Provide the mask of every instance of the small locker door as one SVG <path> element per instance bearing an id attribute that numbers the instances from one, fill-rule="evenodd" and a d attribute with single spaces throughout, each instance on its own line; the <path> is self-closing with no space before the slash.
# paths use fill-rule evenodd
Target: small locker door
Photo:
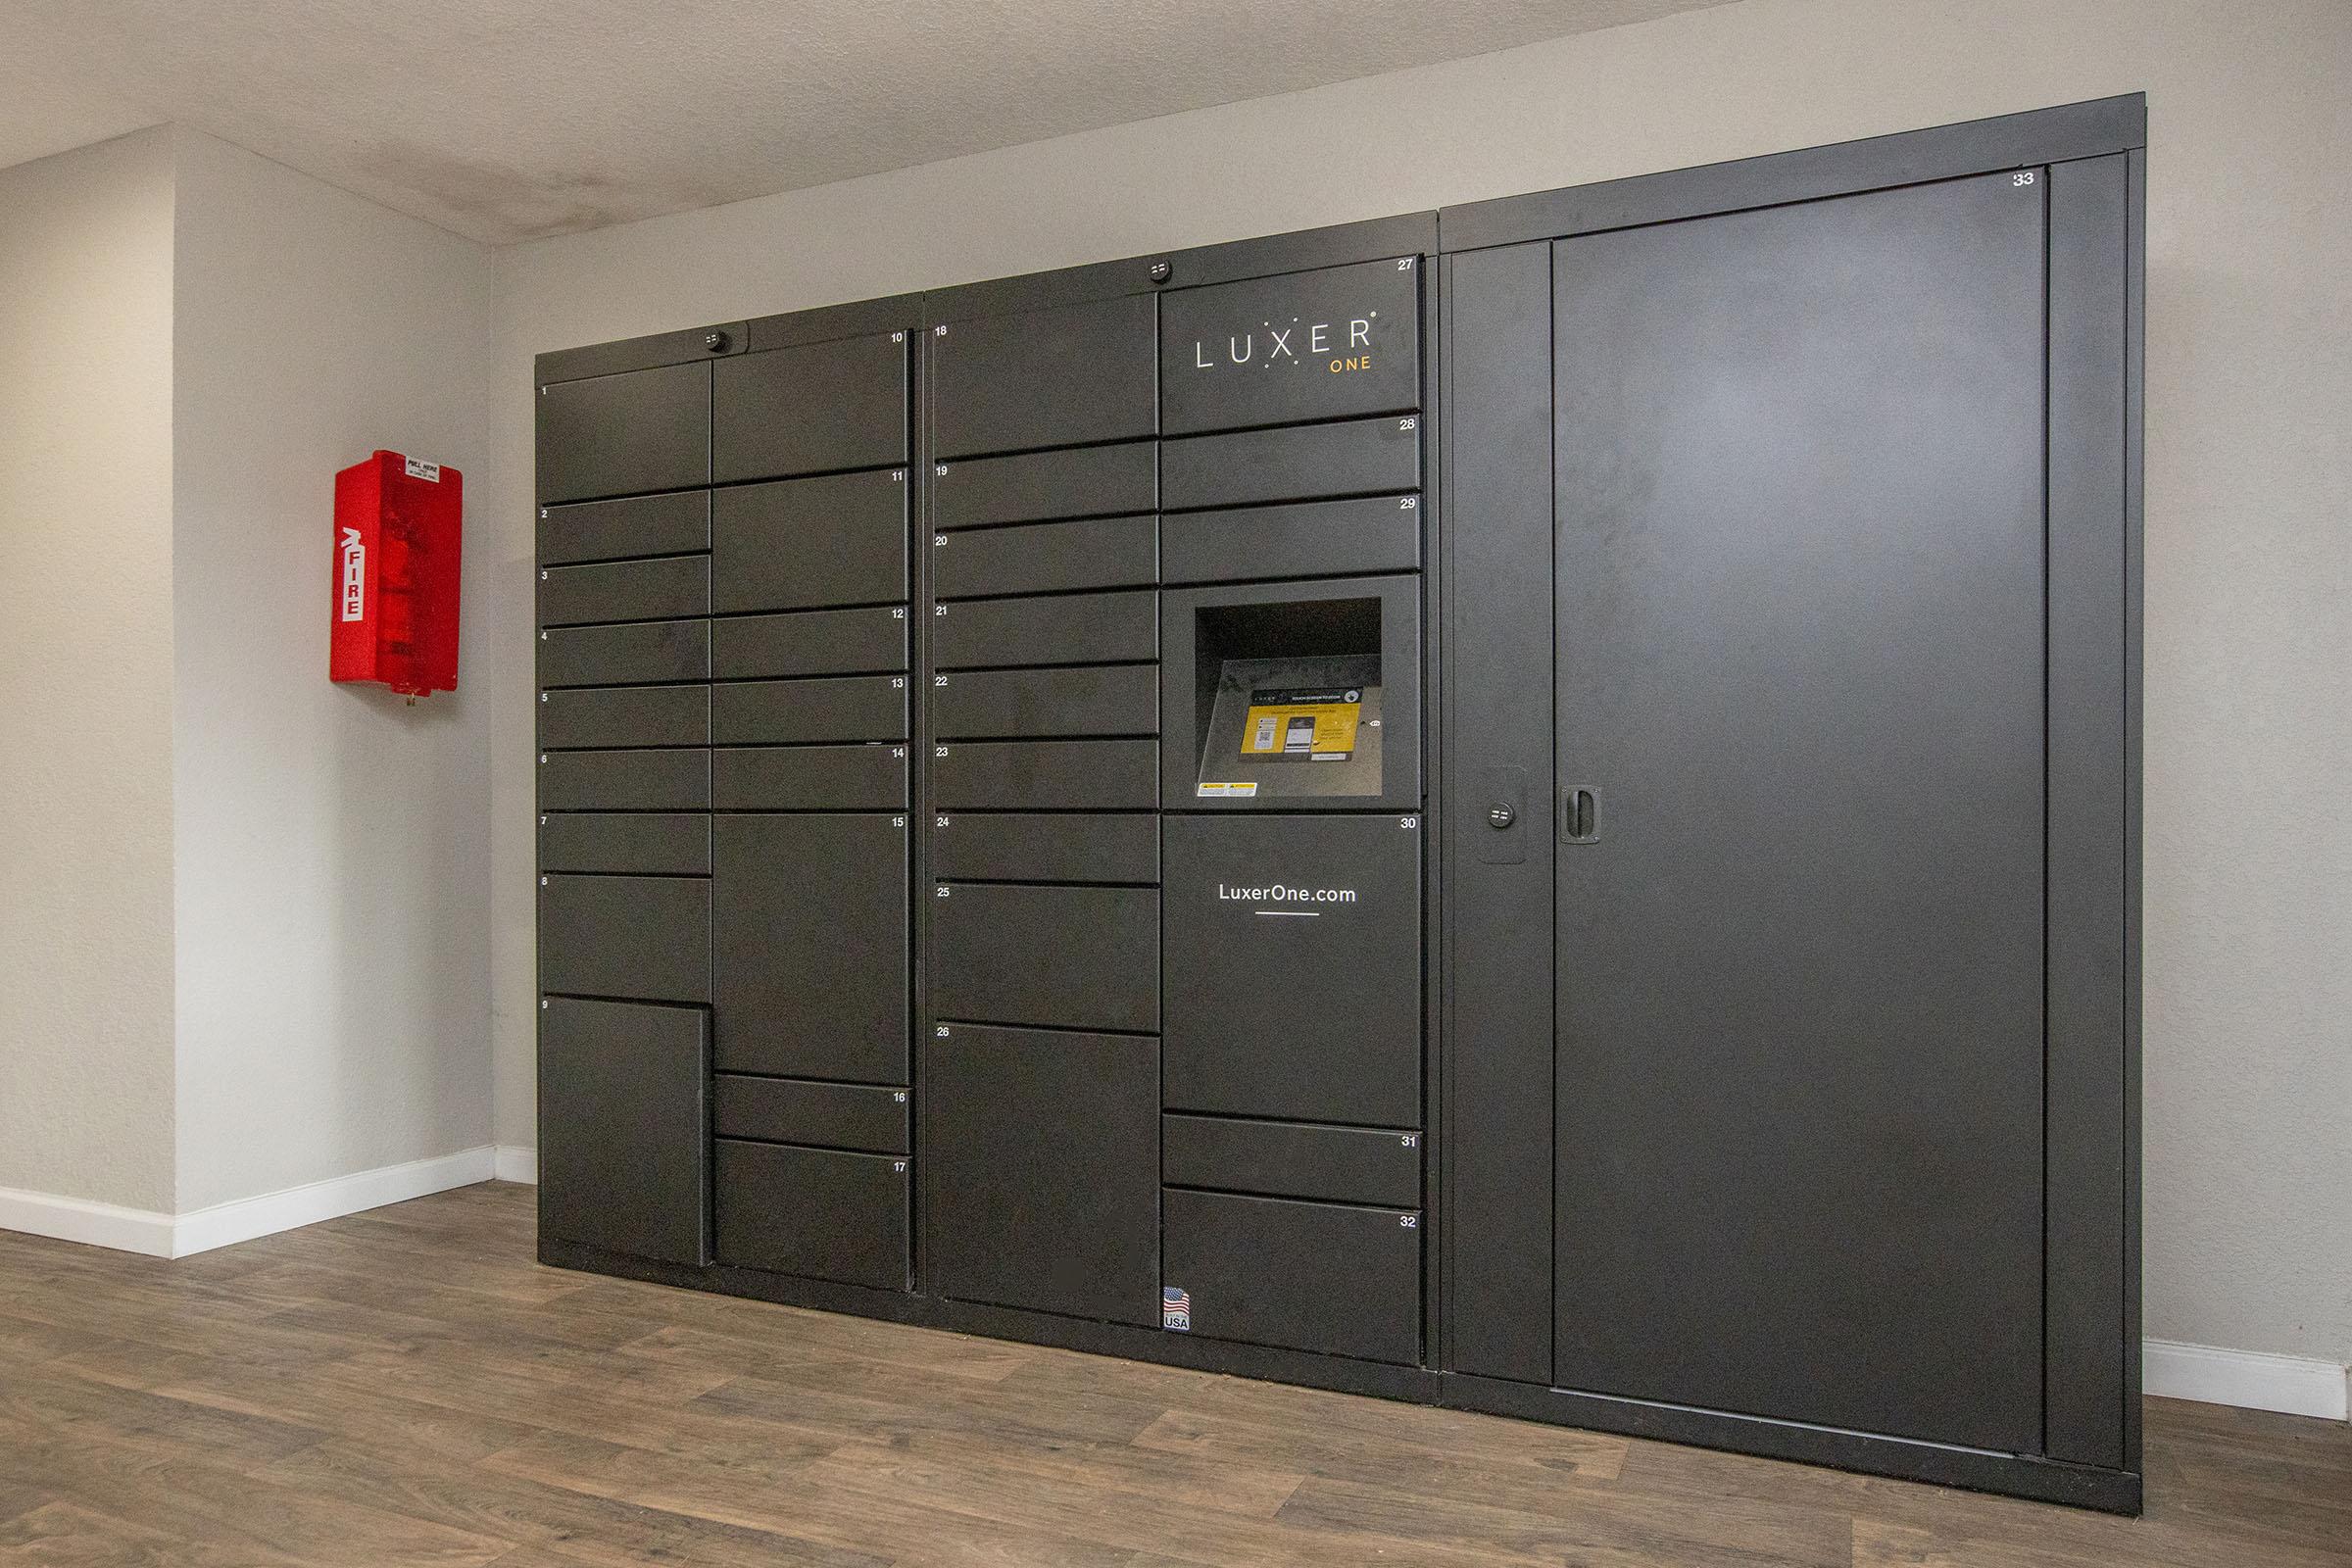
<path id="1" fill-rule="evenodd" d="M 880 1084 L 906 1083 L 908 958 L 907 825 L 904 813 L 721 814 L 714 819 L 712 950 L 716 1061 L 720 1070 Z"/>
<path id="2" fill-rule="evenodd" d="M 568 502 L 704 486 L 710 481 L 711 364 L 695 362 L 545 385 L 537 402 L 537 492 L 541 503 Z"/>
<path id="3" fill-rule="evenodd" d="M 1558 939 L 1556 1381 L 1562 1387 L 2008 1451 L 2034 1451 L 2041 1428 L 2044 182 L 1999 174 L 1571 238 L 1556 248 Z"/>
<path id="4" fill-rule="evenodd" d="M 934 328 L 932 346 L 933 455 L 949 458 L 1122 440 L 1152 435 L 1157 424 L 1156 298 L 1135 295 L 1043 310 L 956 321 Z"/>

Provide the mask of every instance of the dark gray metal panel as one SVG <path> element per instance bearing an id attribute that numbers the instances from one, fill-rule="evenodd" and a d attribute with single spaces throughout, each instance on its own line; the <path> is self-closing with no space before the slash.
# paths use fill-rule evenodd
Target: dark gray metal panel
<path id="1" fill-rule="evenodd" d="M 1421 212 L 1226 242 L 1179 251 L 1170 256 L 1169 286 L 1192 286 L 1430 253 L 1436 249 L 1438 231 L 1435 212 Z"/>
<path id="2" fill-rule="evenodd" d="M 905 467 L 748 486 L 716 492 L 712 507 L 714 608 L 722 612 L 885 604 L 906 600 L 909 486 Z"/>
<path id="3" fill-rule="evenodd" d="M 2026 1453 L 2041 1443 L 2043 187 L 2001 175 L 1573 239 L 1556 250 L 1559 764 L 1563 786 L 1596 800 L 1590 843 L 1562 844 L 1559 878 L 1556 1386 Z"/>
<path id="4" fill-rule="evenodd" d="M 908 799 L 906 745 L 862 744 L 858 745 L 723 749 L 711 753 L 712 807 L 721 811 L 858 810 L 904 810 Z"/>
<path id="5" fill-rule="evenodd" d="M 713 1130 L 714 1136 L 903 1155 L 908 1152 L 909 1098 L 906 1089 L 719 1073 L 714 1082 Z"/>
<path id="6" fill-rule="evenodd" d="M 710 1209 L 706 1152 L 708 1133 L 708 1015 L 702 1009 L 552 998 L 542 1001 L 538 1063 L 539 1233 L 629 1254 L 699 1266 L 710 1261 Z"/>
<path id="7" fill-rule="evenodd" d="M 546 629 L 539 633 L 537 676 L 541 687 L 701 681 L 710 677 L 710 622 L 694 619 Z"/>
<path id="8" fill-rule="evenodd" d="M 1148 888 L 940 883 L 931 910 L 930 1002 L 933 1017 L 966 1021 L 1151 1033 L 1159 1027 L 1159 893 Z"/>
<path id="9" fill-rule="evenodd" d="M 1162 444 L 1162 503 L 1165 510 L 1217 508 L 1415 490 L 1421 484 L 1419 416 L 1405 416 L 1166 440 Z"/>
<path id="10" fill-rule="evenodd" d="M 2052 1458 L 2116 1467 L 2125 1465 L 2127 1362 L 2138 1348 L 2127 1341 L 2127 629 L 2129 581 L 2127 504 L 2129 172 L 2123 155 L 2050 168 L 2048 618 L 2048 934 L 2045 1451 Z"/>
<path id="11" fill-rule="evenodd" d="M 1418 1210 L 1421 1206 L 1421 1135 L 1414 1130 L 1345 1127 L 1168 1113 L 1161 1123 L 1162 1180 L 1168 1185 Z"/>
<path id="12" fill-rule="evenodd" d="M 714 821 L 713 933 L 715 1061 L 720 1070 L 893 1085 L 906 1084 L 909 975 L 908 837 L 905 814 L 802 813 L 720 815 Z"/>
<path id="13" fill-rule="evenodd" d="M 944 458 L 1125 440 L 1154 433 L 1157 416 L 1154 297 L 1135 295 L 1014 315 L 977 318 L 935 328 L 930 359 L 932 454 Z"/>
<path id="14" fill-rule="evenodd" d="M 713 722 L 716 741 L 725 745 L 906 740 L 907 733 L 906 678 L 902 674 L 723 683 L 713 688 Z"/>
<path id="15" fill-rule="evenodd" d="M 710 563 L 706 556 L 686 556 L 541 568 L 538 582 L 537 616 L 540 626 L 708 615 L 710 609 Z"/>
<path id="16" fill-rule="evenodd" d="M 627 812 L 561 812 L 541 814 L 538 835 L 539 870 L 622 875 L 709 875 L 710 870 L 710 819 L 706 813 Z"/>
<path id="17" fill-rule="evenodd" d="M 543 565 L 707 551 L 710 546 L 710 498 L 708 492 L 696 491 L 540 508 L 536 533 L 537 559 Z"/>
<path id="18" fill-rule="evenodd" d="M 1168 287 L 1190 287 L 1435 251 L 1437 240 L 1437 214 L 1424 212 L 1246 239 L 932 290 L 924 296 L 925 322 L 942 322 L 1118 295 L 1151 293 Z M 1153 277 L 1154 267 L 1165 267 L 1164 275 Z"/>
<path id="19" fill-rule="evenodd" d="M 1588 233 L 1907 185 L 2119 152 L 2145 145 L 2145 94 L 2136 93 L 1925 129 L 1446 209 L 1439 214 L 1443 247 L 1448 253 Z"/>
<path id="20" fill-rule="evenodd" d="M 710 367 L 706 364 L 684 364 L 543 386 L 537 402 L 537 498 L 545 504 L 704 486 L 710 482 Z"/>
<path id="21" fill-rule="evenodd" d="M 1403 256 L 1348 266 L 1170 292 L 1162 299 L 1159 343 L 1164 435 L 1417 411 L 1421 395 L 1417 257 Z"/>
<path id="22" fill-rule="evenodd" d="M 1552 1371 L 1553 993 L 1547 978 L 1553 965 L 1552 710 L 1551 248 L 1539 244 L 1446 259 L 1442 265 L 1446 349 L 1446 699 L 1440 758 L 1446 811 L 1444 946 L 1438 966 L 1446 1021 L 1442 1273 L 1447 1307 L 1441 1364 L 1455 1371 L 1548 1385 Z M 1488 814 L 1499 804 L 1512 815 L 1498 830 Z"/>
<path id="23" fill-rule="evenodd" d="M 838 304 L 756 318 L 745 324 L 746 352 L 757 353 L 795 345 L 910 330 L 921 323 L 923 299 L 919 292 Z"/>
<path id="24" fill-rule="evenodd" d="M 922 1038 L 923 1146 L 934 1200 L 924 1235 L 934 1286 L 945 1297 L 1154 1327 L 1158 1321 L 1157 1042 L 1145 1038 L 958 1025 L 940 1025 Z"/>
<path id="25" fill-rule="evenodd" d="M 1145 442 L 934 465 L 935 525 L 947 529 L 1152 512 L 1158 502 L 1157 442 Z"/>
<path id="26" fill-rule="evenodd" d="M 2125 1344 L 2128 1348 L 2142 1344 L 2141 1255 L 2141 951 L 2143 701 L 2142 689 L 2144 559 L 2143 505 L 2146 159 L 2143 150 L 2129 154 L 2129 238 L 2127 268 L 2125 523 L 2126 527 L 2125 693 Z M 2125 1461 L 2132 1472 L 2132 1507 L 2139 1505 L 2138 1475 L 2142 1467 L 2142 1363 L 2139 1356 L 2127 1353 L 2125 1385 Z"/>
<path id="27" fill-rule="evenodd" d="M 540 693 L 538 738 L 541 748 L 696 747 L 709 744 L 710 725 L 710 687 L 699 685 L 559 689 Z"/>
<path id="28" fill-rule="evenodd" d="M 1156 806 L 1159 765 L 1157 743 L 1147 740 L 959 742 L 933 747 L 931 803 L 940 809 L 1062 810 L 1100 811 L 1148 810 Z"/>
<path id="29" fill-rule="evenodd" d="M 1163 1194 L 1164 1245 L 1163 1278 L 1167 1288 L 1188 1293 L 1193 1334 L 1389 1362 L 1409 1363 L 1418 1358 L 1420 1336 L 1420 1235 L 1418 1213 L 1171 1189 Z"/>
<path id="30" fill-rule="evenodd" d="M 1159 880 L 1159 824 L 1153 814 L 1007 813 L 999 811 L 934 812 L 930 837 L 930 875 L 948 881 L 1154 883 Z"/>
<path id="31" fill-rule="evenodd" d="M 1258 578 L 1366 574 L 1419 569 L 1422 514 L 1419 496 L 1407 495 L 1186 514 L 1169 517 L 1164 528 L 1162 580 L 1169 584 L 1238 581 Z"/>
<path id="32" fill-rule="evenodd" d="M 542 876 L 539 908 L 540 990 L 552 994 L 706 1004 L 711 997 L 711 884 L 699 878 L 554 874 Z"/>
<path id="33" fill-rule="evenodd" d="M 904 608 L 881 607 L 726 617 L 713 622 L 712 673 L 722 679 L 904 671 L 907 662 L 906 613 Z"/>
<path id="34" fill-rule="evenodd" d="M 1157 596 L 1151 590 L 1123 592 L 967 602 L 937 606 L 930 622 L 934 669 L 1151 661 L 1157 656 Z"/>
<path id="35" fill-rule="evenodd" d="M 734 1265 L 889 1290 L 906 1290 L 908 1282 L 908 1160 L 900 1157 L 718 1139 L 713 1144 L 715 1252 L 720 1261 Z"/>
<path id="36" fill-rule="evenodd" d="M 1148 514 L 935 533 L 931 559 L 936 593 L 943 598 L 1043 593 L 1153 584 L 1157 577 L 1157 518 Z"/>
<path id="37" fill-rule="evenodd" d="M 1357 809 L 1413 811 L 1423 804 L 1420 579 L 1407 576 L 1170 589 L 1162 593 L 1161 785 L 1164 799 L 1189 810 L 1250 813 L 1307 808 L 1327 802 Z M 1197 792 L 1202 778 L 1247 776 L 1237 742 L 1212 772 L 1205 768 L 1204 753 L 1225 660 L 1370 660 L 1376 655 L 1380 694 L 1378 748 L 1359 730 L 1359 762 L 1377 766 L 1378 794 L 1278 797 L 1267 784 L 1256 797 L 1203 797 Z M 1354 606 L 1377 601 L 1377 634 L 1349 618 Z M 1230 630 L 1239 614 L 1267 612 L 1248 633 Z M 1275 761 L 1255 765 L 1256 772 L 1309 765 Z"/>
<path id="38" fill-rule="evenodd" d="M 542 752 L 538 769 L 538 806 L 543 810 L 707 810 L 711 805 L 711 754 L 696 750 Z"/>
<path id="39" fill-rule="evenodd" d="M 928 690 L 933 713 L 933 734 L 942 739 L 1156 735 L 1158 728 L 1158 670 L 1149 663 L 956 673 L 936 676 Z"/>
<path id="40" fill-rule="evenodd" d="M 535 385 L 544 385 L 712 359 L 744 351 L 748 337 L 746 323 L 721 323 L 538 354 L 535 359 Z"/>
<path id="41" fill-rule="evenodd" d="M 1416 816 L 1335 815 L 1172 816 L 1164 820 L 1165 1102 L 1166 1108 L 1392 1128 L 1420 1126 L 1422 1074 L 1421 836 Z"/>
<path id="42" fill-rule="evenodd" d="M 713 366 L 711 465 L 713 481 L 719 482 L 905 465 L 909 460 L 908 355 L 904 330 L 789 347 L 736 357 Z"/>

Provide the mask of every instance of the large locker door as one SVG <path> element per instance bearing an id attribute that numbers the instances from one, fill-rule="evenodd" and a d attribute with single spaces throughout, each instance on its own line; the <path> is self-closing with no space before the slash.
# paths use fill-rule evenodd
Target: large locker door
<path id="1" fill-rule="evenodd" d="M 1555 250 L 1558 956 L 1556 1381 L 1560 1387 L 2013 1451 L 2039 1447 L 2041 1389 L 2044 181 L 2005 173 L 1578 237 Z"/>
<path id="2" fill-rule="evenodd" d="M 720 1071 L 891 1085 L 906 1083 L 909 952 L 906 820 L 905 814 L 785 813 L 721 814 L 715 820 L 712 910 L 715 1064 Z"/>

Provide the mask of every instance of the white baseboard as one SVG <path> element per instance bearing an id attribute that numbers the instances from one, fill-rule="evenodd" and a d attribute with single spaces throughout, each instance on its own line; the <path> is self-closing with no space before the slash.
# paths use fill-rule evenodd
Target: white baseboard
<path id="1" fill-rule="evenodd" d="M 489 1145 L 447 1155 L 364 1171 L 175 1215 L 30 1192 L 0 1190 L 0 1228 L 160 1257 L 176 1258 L 458 1187 L 492 1180 L 501 1152 Z"/>
<path id="2" fill-rule="evenodd" d="M 534 1185 L 538 1182 L 538 1158 L 535 1147 L 515 1146 L 498 1146 L 495 1152 L 495 1176 L 498 1181 Z"/>
<path id="3" fill-rule="evenodd" d="M 492 1146 L 482 1146 L 448 1155 L 365 1171 L 181 1214 L 175 1222 L 172 1256 L 179 1257 L 458 1187 L 491 1180 L 496 1155 Z"/>
<path id="4" fill-rule="evenodd" d="M 173 1217 L 169 1214 L 24 1190 L 0 1189 L 0 1229 L 159 1257 L 172 1257 Z"/>
<path id="5" fill-rule="evenodd" d="M 2143 1392 L 2148 1395 L 2344 1421 L 2352 1412 L 2352 1375 L 2344 1365 L 2329 1361 L 2148 1339 L 2143 1344 Z"/>

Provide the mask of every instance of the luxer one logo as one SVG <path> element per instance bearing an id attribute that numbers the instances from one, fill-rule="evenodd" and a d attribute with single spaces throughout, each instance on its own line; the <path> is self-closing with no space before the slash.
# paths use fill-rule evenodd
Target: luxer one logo
<path id="1" fill-rule="evenodd" d="M 344 622 L 364 620 L 366 550 L 360 530 L 355 527 L 344 527 L 340 532 L 338 551 L 340 569 L 340 617 Z"/>
<path id="2" fill-rule="evenodd" d="M 1304 364 L 1319 364 L 1331 374 L 1366 370 L 1372 368 L 1371 333 L 1379 313 L 1375 310 L 1363 318 L 1351 318 L 1344 323 L 1326 322 L 1306 323 L 1295 317 L 1287 326 L 1275 329 L 1269 321 L 1240 335 L 1229 335 L 1219 349 L 1211 350 L 1207 339 L 1195 340 L 1195 369 L 1205 370 L 1255 364 L 1270 368 L 1284 364 L 1293 368 Z"/>
<path id="3" fill-rule="evenodd" d="M 1258 904 L 1354 904 L 1357 899 L 1356 890 L 1348 888 L 1307 889 L 1278 884 L 1250 887 L 1233 887 L 1220 882 L 1217 889 L 1220 901 Z"/>

